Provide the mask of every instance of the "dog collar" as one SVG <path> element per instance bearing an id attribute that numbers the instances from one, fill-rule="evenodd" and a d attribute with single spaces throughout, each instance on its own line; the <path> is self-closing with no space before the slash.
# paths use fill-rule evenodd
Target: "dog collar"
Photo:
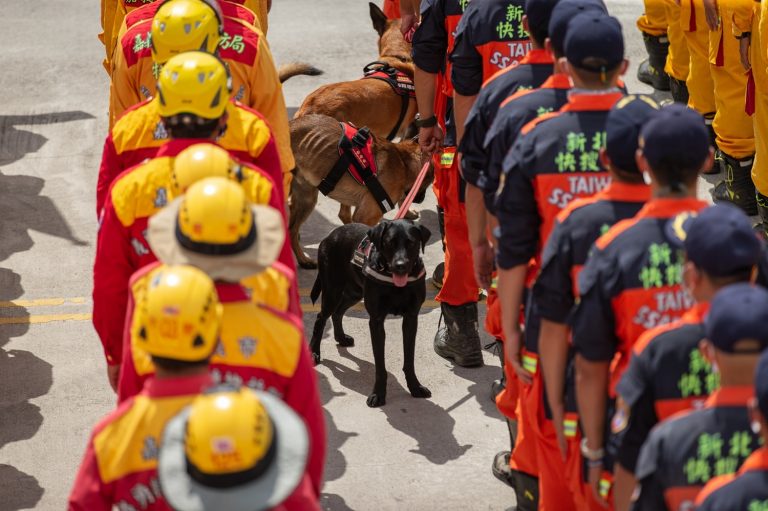
<path id="1" fill-rule="evenodd" d="M 374 280 L 394 285 L 394 280 L 391 273 L 380 264 L 371 264 L 371 254 L 373 253 L 374 247 L 368 236 L 365 236 L 361 241 L 355 251 L 352 258 L 351 263 L 360 268 L 365 276 Z M 414 270 L 417 270 L 415 275 L 411 272 L 408 277 L 408 282 L 414 282 L 424 277 L 426 272 L 423 262 L 420 258 Z"/>

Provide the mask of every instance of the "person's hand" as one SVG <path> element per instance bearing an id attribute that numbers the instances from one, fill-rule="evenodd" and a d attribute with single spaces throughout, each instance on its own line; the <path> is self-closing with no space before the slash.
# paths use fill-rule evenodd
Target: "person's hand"
<path id="1" fill-rule="evenodd" d="M 117 394 L 118 381 L 120 366 L 119 364 L 115 365 L 107 365 L 107 372 L 108 380 L 113 391 Z"/>
<path id="2" fill-rule="evenodd" d="M 720 23 L 719 16 L 717 0 L 703 0 L 706 21 L 709 28 L 713 31 L 718 29 Z"/>
<path id="3" fill-rule="evenodd" d="M 749 54 L 750 52 L 751 36 L 747 35 L 739 40 L 740 47 L 739 48 L 741 64 L 747 70 L 751 69 L 750 56 Z"/>
<path id="4" fill-rule="evenodd" d="M 430 127 L 419 128 L 419 143 L 422 153 L 425 154 L 432 155 L 433 154 L 442 148 L 443 134 L 439 126 Z"/>
<path id="5" fill-rule="evenodd" d="M 482 288 L 488 290 L 491 286 L 492 275 L 494 267 L 494 262 L 495 256 L 493 248 L 489 241 L 484 240 L 484 242 L 472 247 L 473 254 L 473 262 L 475 277 L 478 285 Z"/>
<path id="6" fill-rule="evenodd" d="M 607 508 L 609 507 L 608 502 L 601 496 L 599 488 L 603 470 L 603 464 L 594 464 L 590 463 L 588 469 L 588 483 L 593 493 L 595 499 L 602 507 Z"/>
<path id="7" fill-rule="evenodd" d="M 504 341 L 505 359 L 506 362 L 511 364 L 519 379 L 524 383 L 530 385 L 533 381 L 533 375 L 522 366 L 521 357 L 521 338 L 522 336 L 519 328 L 515 328 L 512 332 L 506 332 Z"/>
<path id="8" fill-rule="evenodd" d="M 567 441 L 564 429 L 564 408 L 561 402 L 554 406 L 550 405 L 552 416 L 552 422 L 563 461 L 566 461 L 567 457 Z"/>

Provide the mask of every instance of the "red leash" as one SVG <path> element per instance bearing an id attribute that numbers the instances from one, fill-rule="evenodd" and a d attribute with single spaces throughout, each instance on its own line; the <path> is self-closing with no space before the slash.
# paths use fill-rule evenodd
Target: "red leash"
<path id="1" fill-rule="evenodd" d="M 427 161 L 422 168 L 417 178 L 410 191 L 402 203 L 394 219 L 397 220 L 404 218 L 416 195 L 420 189 L 430 165 L 432 161 Z"/>

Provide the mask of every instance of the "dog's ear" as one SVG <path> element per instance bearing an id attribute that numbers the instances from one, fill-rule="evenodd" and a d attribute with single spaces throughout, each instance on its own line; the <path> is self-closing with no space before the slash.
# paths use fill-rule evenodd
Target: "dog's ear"
<path id="1" fill-rule="evenodd" d="M 371 20 L 372 20 L 374 29 L 375 29 L 380 37 L 383 35 L 387 28 L 387 23 L 388 19 L 382 10 L 375 3 L 369 2 L 369 7 Z"/>
<path id="2" fill-rule="evenodd" d="M 389 220 L 382 220 L 381 222 L 372 228 L 368 232 L 368 236 L 374 246 L 379 250 L 383 247 L 381 246 L 383 237 L 386 230 L 389 225 Z"/>
<path id="3" fill-rule="evenodd" d="M 421 243 L 422 253 L 426 252 L 425 251 L 426 244 L 429 240 L 431 236 L 431 232 L 428 228 L 421 224 L 419 224 L 419 228 L 421 237 Z"/>

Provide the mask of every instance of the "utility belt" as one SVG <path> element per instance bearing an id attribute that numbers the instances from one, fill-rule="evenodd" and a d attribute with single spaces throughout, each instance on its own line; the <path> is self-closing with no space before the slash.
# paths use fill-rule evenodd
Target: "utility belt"
<path id="1" fill-rule="evenodd" d="M 350 123 L 340 122 L 342 133 L 338 145 L 339 159 L 329 173 L 318 185 L 318 190 L 324 195 L 329 195 L 335 188 L 339 181 L 347 172 L 361 185 L 367 187 L 374 197 L 383 213 L 386 213 L 394 208 L 394 203 L 377 178 L 377 169 L 375 157 L 373 153 L 373 139 L 369 129 L 365 127 L 359 129 Z"/>

